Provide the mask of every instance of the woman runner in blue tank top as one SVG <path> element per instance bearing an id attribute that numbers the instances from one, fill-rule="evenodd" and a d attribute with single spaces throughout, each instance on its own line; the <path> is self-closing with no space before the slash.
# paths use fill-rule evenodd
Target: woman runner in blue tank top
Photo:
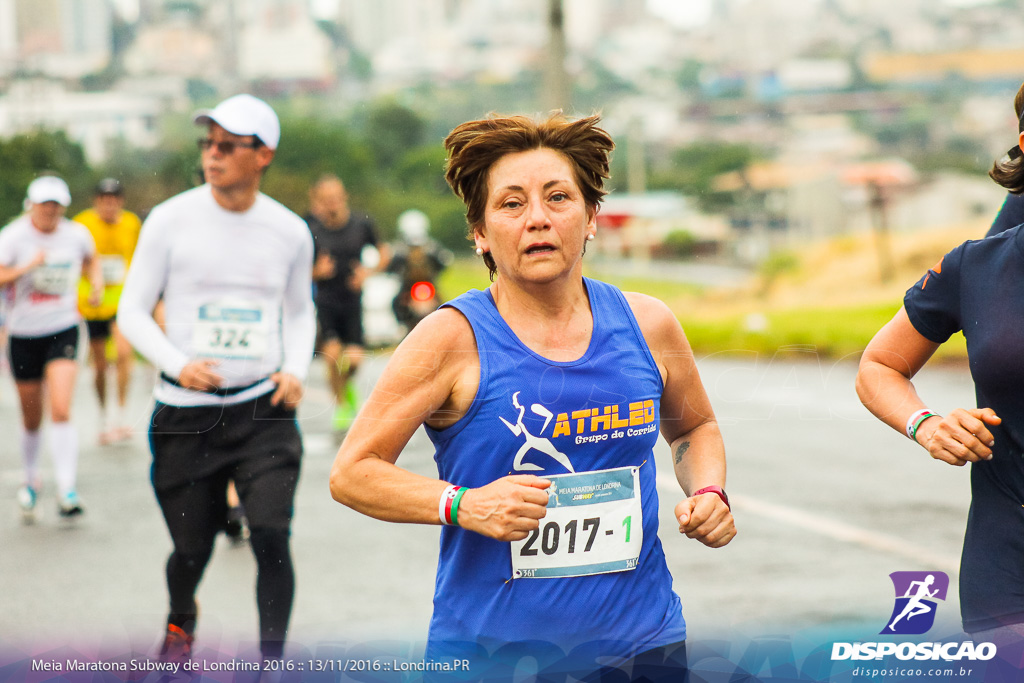
<path id="1" fill-rule="evenodd" d="M 582 256 L 593 237 L 613 142 L 592 117 L 572 121 L 556 116 L 539 123 L 523 117 L 493 118 L 461 124 L 447 138 L 449 184 L 466 203 L 470 234 L 491 273 L 492 286 L 460 296 L 421 322 L 399 346 L 341 447 L 330 478 L 334 499 L 370 516 L 387 521 L 444 524 L 426 659 L 436 663 L 469 661 L 468 670 L 446 671 L 444 677 L 478 680 L 510 676 L 525 656 L 544 672 L 601 676 L 601 666 L 616 666 L 629 675 L 678 678 L 685 667 L 685 624 L 658 536 L 658 500 L 652 451 L 660 432 L 671 445 L 675 474 L 686 496 L 674 508 L 680 532 L 713 548 L 727 544 L 736 533 L 725 490 L 725 455 L 721 436 L 683 331 L 669 309 L 658 300 L 582 277 Z M 435 445 L 439 479 L 423 477 L 396 466 L 398 455 L 421 424 Z"/>

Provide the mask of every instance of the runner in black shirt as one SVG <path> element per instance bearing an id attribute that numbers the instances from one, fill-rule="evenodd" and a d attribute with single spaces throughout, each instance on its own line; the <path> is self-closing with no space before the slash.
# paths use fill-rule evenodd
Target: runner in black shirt
<path id="1" fill-rule="evenodd" d="M 906 293 L 903 309 L 876 334 L 862 356 L 856 390 L 867 408 L 884 422 L 921 444 L 936 459 L 959 467 L 970 462 L 972 500 L 965 534 L 960 573 L 960 600 L 964 628 L 977 642 L 990 641 L 998 644 L 1002 660 L 1021 662 L 1008 646 L 1024 644 L 1024 545 L 1018 540 L 1024 537 L 1024 368 L 1024 300 L 1018 292 L 1024 277 L 1024 226 L 1017 226 L 982 240 L 968 241 L 949 252 Z M 978 408 L 957 408 L 944 417 L 930 412 L 910 381 L 943 342 L 956 332 L 964 333 Z M 1022 120 L 1017 149 L 995 165 L 990 176 L 1013 193 L 1024 190 L 1024 159 L 1018 146 L 1024 143 L 1024 124 Z M 1024 85 L 1014 101 L 1018 117 L 1024 116 Z"/>
<path id="2" fill-rule="evenodd" d="M 361 299 L 363 282 L 372 271 L 361 263 L 362 250 L 367 246 L 377 247 L 381 257 L 377 269 L 383 269 L 388 263 L 387 247 L 378 237 L 372 220 L 366 215 L 354 213 L 350 210 L 345 186 L 337 176 L 325 175 L 318 179 L 310 191 L 310 211 L 306 218 L 314 239 L 315 259 L 313 270 L 319 334 L 318 349 L 327 364 L 329 382 L 336 399 L 334 426 L 339 431 L 346 431 L 358 410 L 358 398 L 351 380 L 364 357 L 364 346 Z"/>
<path id="3" fill-rule="evenodd" d="M 1008 193 L 1004 202 L 992 225 L 986 234 L 988 236 L 999 234 L 1004 231 L 1024 223 L 1024 195 Z"/>

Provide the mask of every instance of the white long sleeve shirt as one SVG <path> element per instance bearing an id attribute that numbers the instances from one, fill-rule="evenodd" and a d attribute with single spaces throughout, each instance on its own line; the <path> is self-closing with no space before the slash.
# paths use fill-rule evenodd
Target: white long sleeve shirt
<path id="1" fill-rule="evenodd" d="M 248 401 L 274 388 L 268 377 L 279 369 L 305 381 L 314 347 L 316 320 L 311 294 L 312 238 L 304 220 L 262 192 L 248 211 L 230 212 L 216 203 L 208 184 L 179 194 L 154 208 L 145 222 L 122 292 L 117 319 L 121 330 L 134 347 L 168 377 L 176 379 L 186 364 L 202 358 L 218 361 L 214 370 L 224 378 L 223 388 L 249 388 L 227 396 L 184 389 L 162 378 L 153 390 L 157 401 L 176 406 L 216 405 Z M 162 330 L 151 314 L 161 297 L 165 307 L 165 326 Z"/>

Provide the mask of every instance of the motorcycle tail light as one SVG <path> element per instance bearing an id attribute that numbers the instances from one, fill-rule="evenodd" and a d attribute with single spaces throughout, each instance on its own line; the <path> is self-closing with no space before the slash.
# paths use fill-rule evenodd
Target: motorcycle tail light
<path id="1" fill-rule="evenodd" d="M 435 296 L 435 287 L 429 282 L 421 281 L 413 284 L 410 289 L 410 295 L 413 300 L 419 302 L 426 302 L 432 300 Z"/>

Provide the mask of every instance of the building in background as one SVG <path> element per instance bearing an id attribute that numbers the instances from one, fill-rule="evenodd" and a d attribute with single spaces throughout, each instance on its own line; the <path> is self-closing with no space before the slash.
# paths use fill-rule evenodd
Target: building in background
<path id="1" fill-rule="evenodd" d="M 218 2 L 149 2 L 145 4 L 135 40 L 124 58 L 125 71 L 133 77 L 151 77 L 169 74 L 207 84 L 214 92 L 228 93 L 255 88 L 272 92 L 325 91 L 337 84 L 331 39 L 317 24 L 305 0 L 222 0 Z"/>
<path id="2" fill-rule="evenodd" d="M 74 79 L 101 71 L 109 65 L 112 55 L 113 8 L 107 0 L 0 0 L 0 76 L 9 76 L 16 73 L 35 74 Z"/>
<path id="3" fill-rule="evenodd" d="M 235 0 L 235 19 L 237 23 L 237 72 L 241 82 L 256 82 L 282 90 L 324 91 L 334 87 L 336 77 L 330 38 L 318 27 L 307 2 L 303 0 Z"/>
<path id="4" fill-rule="evenodd" d="M 11 73 L 16 65 L 18 53 L 18 36 L 16 28 L 16 15 L 15 0 L 0 0 L 0 75 L 6 75 Z"/>
<path id="5" fill-rule="evenodd" d="M 930 221 L 968 214 L 990 198 L 972 190 L 958 199 L 946 188 L 923 206 L 943 206 L 943 211 L 905 210 L 913 192 L 927 196 L 939 171 L 972 173 L 991 186 L 965 149 L 986 162 L 1004 151 L 1016 124 L 1009 105 L 1021 77 L 1024 0 L 985 1 L 911 0 L 709 0 L 709 11 L 699 23 L 666 21 L 648 0 L 564 0 L 565 70 L 572 85 L 571 115 L 598 111 L 619 145 L 615 191 L 641 195 L 658 186 L 658 175 L 681 148 L 707 142 L 750 147 L 761 165 L 740 176 L 720 180 L 719 188 L 732 187 L 738 208 L 706 225 L 695 223 L 699 198 L 691 196 L 687 226 L 637 220 L 620 232 L 623 250 L 646 254 L 659 247 L 651 238 L 685 231 L 722 240 L 720 225 L 734 225 L 729 234 L 765 235 L 764 243 L 840 233 L 866 223 L 866 203 L 839 180 L 842 165 L 897 155 L 919 163 L 919 150 L 953 151 L 961 166 L 924 158 L 921 183 L 891 201 L 889 214 L 897 230 L 914 211 Z M 186 113 L 228 94 L 246 90 L 279 102 L 285 112 L 323 112 L 340 119 L 382 96 L 423 113 L 437 130 L 491 110 L 541 113 L 548 108 L 538 95 L 549 63 L 549 0 L 0 0 L 0 125 L 4 134 L 44 128 L 60 128 L 82 143 L 90 160 L 104 159 L 113 141 L 143 148 L 157 143 L 159 117 L 166 112 Z M 659 4 L 666 13 L 702 3 L 671 0 Z"/>
<path id="6" fill-rule="evenodd" d="M 114 91 L 95 93 L 70 91 L 59 81 L 43 79 L 28 79 L 15 82 L 0 98 L 0 129 L 7 135 L 29 133 L 36 130 L 64 130 L 68 137 L 81 144 L 89 163 L 105 162 L 114 144 L 137 148 L 153 148 L 159 141 L 158 119 L 162 109 L 162 101 L 159 97 Z"/>

